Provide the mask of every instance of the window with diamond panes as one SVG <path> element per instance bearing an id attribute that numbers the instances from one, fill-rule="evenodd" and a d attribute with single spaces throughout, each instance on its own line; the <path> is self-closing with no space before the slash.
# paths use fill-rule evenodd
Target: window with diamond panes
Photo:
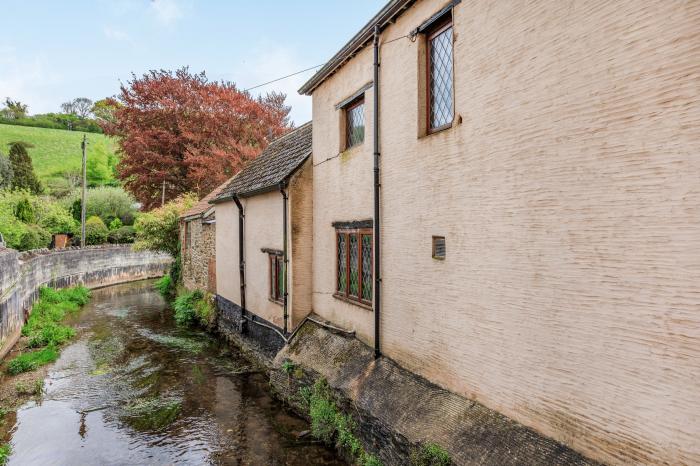
<path id="1" fill-rule="evenodd" d="M 372 291 L 373 277 L 372 247 L 373 243 L 371 230 L 337 230 L 337 279 L 336 296 L 345 299 L 371 305 L 373 295 Z"/>
<path id="2" fill-rule="evenodd" d="M 429 63 L 428 70 L 429 74 L 428 99 L 428 118 L 430 131 L 435 131 L 447 127 L 452 123 L 453 117 L 453 32 L 451 22 L 439 28 L 428 36 L 428 57 Z"/>
<path id="3" fill-rule="evenodd" d="M 346 114 L 346 148 L 350 148 L 360 144 L 364 141 L 365 126 L 364 117 L 364 99 L 362 98 L 348 105 L 345 110 Z"/>

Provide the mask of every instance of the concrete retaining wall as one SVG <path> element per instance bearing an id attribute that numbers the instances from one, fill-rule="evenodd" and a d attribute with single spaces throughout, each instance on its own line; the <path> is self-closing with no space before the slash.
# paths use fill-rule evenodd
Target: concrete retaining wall
<path id="1" fill-rule="evenodd" d="M 38 250 L 22 253 L 9 249 L 0 249 L 0 358 L 4 357 L 19 337 L 21 328 L 38 294 L 40 286 L 64 287 L 79 284 L 93 288 L 137 280 L 162 276 L 173 260 L 168 254 L 152 252 L 133 252 L 130 246 L 110 246 L 78 248 L 70 248 L 62 250 Z"/>

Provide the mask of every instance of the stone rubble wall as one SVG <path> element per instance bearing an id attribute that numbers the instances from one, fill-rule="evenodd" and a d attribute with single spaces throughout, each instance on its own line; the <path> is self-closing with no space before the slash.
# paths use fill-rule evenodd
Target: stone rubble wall
<path id="1" fill-rule="evenodd" d="M 187 222 L 187 228 L 191 228 L 190 235 L 190 242 L 189 246 L 183 246 L 182 261 L 182 271 L 183 283 L 185 287 L 191 290 L 197 289 L 204 290 L 210 290 L 212 284 L 209 283 L 209 266 L 210 260 L 216 256 L 216 247 L 215 242 L 216 228 L 215 224 L 204 224 L 201 219 L 198 219 Z"/>
<path id="2" fill-rule="evenodd" d="M 172 263 L 172 258 L 169 254 L 146 251 L 134 252 L 129 245 L 110 245 L 81 248 L 74 247 L 60 250 L 41 249 L 20 253 L 11 249 L 0 249 L 0 358 L 4 357 L 19 338 L 22 326 L 29 314 L 32 305 L 37 298 L 40 286 L 50 286 L 60 288 L 80 284 L 90 288 L 94 288 L 132 281 L 162 276 Z"/>

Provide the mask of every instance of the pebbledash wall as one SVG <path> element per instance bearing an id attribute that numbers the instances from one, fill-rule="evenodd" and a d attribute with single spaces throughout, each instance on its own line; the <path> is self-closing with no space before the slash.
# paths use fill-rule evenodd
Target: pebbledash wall
<path id="1" fill-rule="evenodd" d="M 173 261 L 169 254 L 146 251 L 135 252 L 128 246 L 98 246 L 82 248 L 71 248 L 60 250 L 38 250 L 21 253 L 11 249 L 0 249 L 0 360 L 9 351 L 19 337 L 21 329 L 41 286 L 64 287 L 79 284 L 92 288 L 162 276 Z"/>
<path id="2" fill-rule="evenodd" d="M 700 344 L 700 156 L 700 2 L 631 1 L 529 2 L 462 1 L 454 7 L 455 125 L 429 137 L 419 134 L 423 41 L 399 40 L 447 4 L 445 0 L 416 2 L 381 33 L 380 115 L 382 168 L 382 297 L 381 336 L 383 353 L 408 369 L 456 393 L 479 402 L 599 460 L 615 464 L 643 463 L 694 464 L 700 462 Z M 372 345 L 372 312 L 333 299 L 335 250 L 332 221 L 372 218 L 372 91 L 365 93 L 365 144 L 314 168 L 314 313 L 354 331 L 368 345 Z M 313 92 L 313 155 L 315 164 L 338 155 L 340 111 L 334 106 L 372 80 L 372 49 L 368 45 Z M 446 236 L 448 257 L 442 262 L 431 258 L 431 236 Z"/>

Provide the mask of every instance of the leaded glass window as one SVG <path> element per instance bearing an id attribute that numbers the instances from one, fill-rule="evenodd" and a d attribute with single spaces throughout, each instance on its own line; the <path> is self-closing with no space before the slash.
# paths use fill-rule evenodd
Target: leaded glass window
<path id="1" fill-rule="evenodd" d="M 362 98 L 346 107 L 346 148 L 350 148 L 360 144 L 364 141 L 365 126 L 364 117 L 364 99 Z"/>
<path id="2" fill-rule="evenodd" d="M 362 242 L 361 248 L 362 252 L 361 265 L 362 263 L 362 300 L 372 302 L 372 236 L 368 234 L 361 234 Z"/>
<path id="3" fill-rule="evenodd" d="M 358 296 L 359 284 L 359 248 L 357 234 L 350 234 L 349 237 L 349 295 L 356 297 Z"/>
<path id="4" fill-rule="evenodd" d="M 372 255 L 373 239 L 371 230 L 366 229 L 358 230 L 350 229 L 346 230 L 340 229 L 336 232 L 337 242 L 337 279 L 336 296 L 353 301 L 358 301 L 365 304 L 371 304 L 373 297 L 373 264 Z"/>
<path id="5" fill-rule="evenodd" d="M 346 234 L 337 234 L 337 265 L 338 263 L 337 272 L 337 291 L 342 294 L 346 294 L 347 261 L 346 242 Z"/>
<path id="6" fill-rule="evenodd" d="M 431 131 L 439 130 L 450 125 L 453 119 L 453 32 L 451 24 L 446 24 L 428 36 L 429 82 L 429 127 Z"/>

